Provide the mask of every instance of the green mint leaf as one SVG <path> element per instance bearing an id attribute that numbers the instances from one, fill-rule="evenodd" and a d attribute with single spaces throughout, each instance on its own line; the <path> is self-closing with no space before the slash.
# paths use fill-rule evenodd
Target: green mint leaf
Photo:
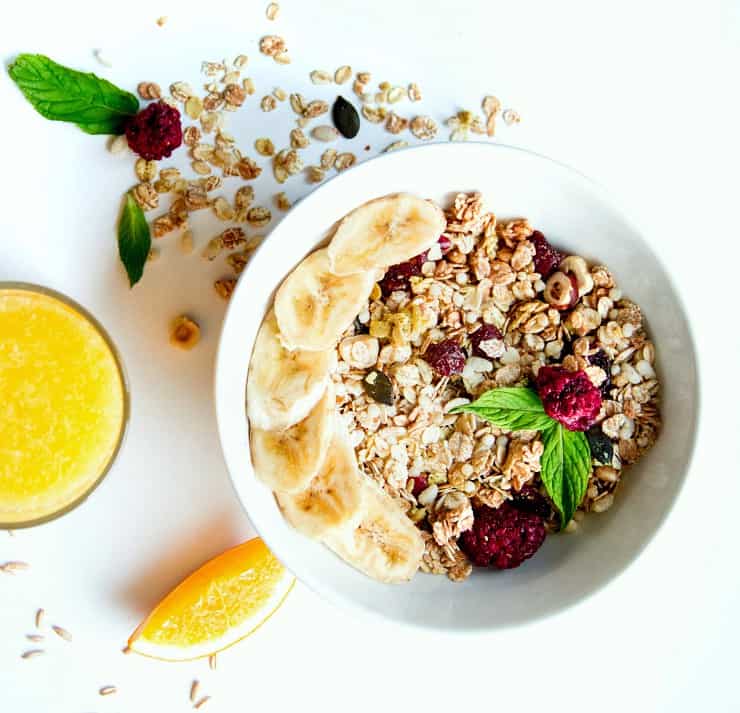
<path id="1" fill-rule="evenodd" d="M 151 240 L 150 229 L 142 210 L 131 194 L 127 192 L 118 227 L 118 240 L 119 256 L 126 270 L 132 287 L 141 279 L 146 261 L 151 247 Z"/>
<path id="2" fill-rule="evenodd" d="M 552 426 L 542 432 L 544 449 L 541 459 L 541 479 L 550 497 L 561 514 L 561 530 L 567 525 L 585 495 L 591 468 L 591 455 L 587 438 L 581 431 L 570 431 L 557 422 L 552 420 Z"/>
<path id="3" fill-rule="evenodd" d="M 475 401 L 452 409 L 449 413 L 471 413 L 491 422 L 497 426 L 511 431 L 528 430 L 543 430 L 548 428 L 553 424 L 553 420 L 545 413 L 541 400 L 533 389 L 525 387 L 503 387 L 487 391 Z"/>
<path id="4" fill-rule="evenodd" d="M 123 134 L 126 119 L 138 112 L 139 102 L 136 96 L 91 73 L 83 73 L 60 65 L 43 55 L 21 53 L 9 67 L 9 74 L 27 99 L 41 115 L 48 119 L 73 123 L 86 132 L 92 134 Z"/>

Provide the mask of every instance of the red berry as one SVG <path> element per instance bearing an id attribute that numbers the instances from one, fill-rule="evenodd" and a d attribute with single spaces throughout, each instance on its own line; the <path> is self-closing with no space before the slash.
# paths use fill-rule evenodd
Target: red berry
<path id="1" fill-rule="evenodd" d="M 492 350 L 490 343 L 493 340 L 502 340 L 503 337 L 500 331 L 493 325 L 488 324 L 484 324 L 475 331 L 470 334 L 470 337 L 473 355 L 487 359 L 497 358 L 498 354 L 496 349 Z"/>
<path id="2" fill-rule="evenodd" d="M 518 567 L 527 559 L 533 556 L 544 542 L 546 533 L 543 520 L 539 515 L 522 511 L 505 501 L 499 508 L 494 509 L 484 505 L 476 509 L 472 528 L 461 535 L 459 541 L 460 547 L 468 556 L 473 564 L 480 566 L 488 566 L 500 569 L 508 569 Z"/>
<path id="3" fill-rule="evenodd" d="M 410 259 L 409 261 L 389 267 L 379 284 L 384 295 L 388 295 L 394 291 L 409 289 L 411 277 L 421 274 L 421 268 L 426 259 L 427 251 Z"/>
<path id="4" fill-rule="evenodd" d="M 427 488 L 428 484 L 428 480 L 426 475 L 420 475 L 412 478 L 413 482 L 412 494 L 416 497 Z"/>
<path id="5" fill-rule="evenodd" d="M 447 252 L 452 248 L 452 244 L 449 238 L 443 235 L 439 238 L 438 243 L 443 254 Z"/>
<path id="6" fill-rule="evenodd" d="M 583 371 L 572 372 L 558 366 L 543 366 L 539 370 L 536 381 L 537 389 L 546 413 L 572 431 L 585 431 L 595 422 L 601 407 L 601 394 Z"/>
<path id="7" fill-rule="evenodd" d="M 152 103 L 129 120 L 125 128 L 125 132 L 129 147 L 136 153 L 146 160 L 158 160 L 171 155 L 172 151 L 182 144 L 182 132 L 180 118 L 180 112 L 175 108 L 161 101 L 156 103 Z"/>
<path id="8" fill-rule="evenodd" d="M 511 502 L 512 506 L 523 512 L 534 514 L 546 519 L 551 515 L 551 508 L 549 502 L 539 491 L 536 487 L 530 484 L 525 484 L 520 491 L 513 494 Z"/>
<path id="9" fill-rule="evenodd" d="M 547 278 L 558 266 L 565 256 L 548 242 L 543 233 L 535 230 L 528 239 L 534 245 L 535 249 L 534 264 L 536 272 L 540 274 L 543 279 Z"/>
<path id="10" fill-rule="evenodd" d="M 454 339 L 450 339 L 429 345 L 424 355 L 424 359 L 442 376 L 449 376 L 461 373 L 465 365 L 466 359 L 465 353 Z"/>

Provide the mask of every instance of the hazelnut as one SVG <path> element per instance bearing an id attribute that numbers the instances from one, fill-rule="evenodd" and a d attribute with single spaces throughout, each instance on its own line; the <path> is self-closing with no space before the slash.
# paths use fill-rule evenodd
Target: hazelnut
<path id="1" fill-rule="evenodd" d="M 578 290 L 577 279 L 574 275 L 567 274 L 561 271 L 556 271 L 548 278 L 543 295 L 547 303 L 558 310 L 564 310 L 574 306 L 578 299 Z"/>
<path id="2" fill-rule="evenodd" d="M 179 348 L 186 350 L 192 349 L 199 341 L 200 337 L 200 328 L 198 324 L 189 317 L 182 315 L 175 319 L 172 325 L 170 340 L 173 345 Z"/>
<path id="3" fill-rule="evenodd" d="M 559 266 L 560 271 L 574 276 L 577 282 L 578 290 L 578 298 L 588 293 L 594 288 L 594 281 L 591 275 L 586 261 L 580 256 L 569 256 L 562 261 Z"/>

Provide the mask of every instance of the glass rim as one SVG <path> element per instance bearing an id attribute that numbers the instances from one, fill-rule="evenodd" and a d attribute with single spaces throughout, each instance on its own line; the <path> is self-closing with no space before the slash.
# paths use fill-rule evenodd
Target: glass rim
<path id="1" fill-rule="evenodd" d="M 0 529 L 11 530 L 29 528 L 55 520 L 67 514 L 82 504 L 97 488 L 109 473 L 121 450 L 127 433 L 130 417 L 130 388 L 128 378 L 120 351 L 108 332 L 93 314 L 80 303 L 63 293 L 42 285 L 21 281 L 0 281 L 0 293 L 9 290 L 23 291 L 53 298 L 71 308 L 87 321 L 104 341 L 113 358 L 121 385 L 123 404 L 122 416 L 114 448 L 100 473 L 81 495 L 54 512 L 28 520 L 7 523 L 0 520 Z"/>

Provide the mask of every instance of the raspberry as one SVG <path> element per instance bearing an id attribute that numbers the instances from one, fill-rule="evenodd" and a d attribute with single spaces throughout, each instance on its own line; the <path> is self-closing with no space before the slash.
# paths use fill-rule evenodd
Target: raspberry
<path id="1" fill-rule="evenodd" d="M 473 564 L 480 566 L 490 566 L 499 569 L 508 569 L 518 567 L 527 559 L 533 556 L 543 543 L 546 535 L 543 519 L 537 514 L 523 512 L 506 501 L 499 508 L 495 509 L 483 505 L 476 509 L 472 528 L 462 534 L 459 540 L 460 547 L 468 556 Z"/>
<path id="2" fill-rule="evenodd" d="M 471 334 L 470 337 L 473 355 L 487 359 L 495 358 L 495 354 L 486 352 L 487 345 L 484 343 L 493 340 L 501 340 L 503 337 L 501 333 L 495 326 L 488 324 L 484 324 Z"/>
<path id="3" fill-rule="evenodd" d="M 383 294 L 387 296 L 394 291 L 409 289 L 410 284 L 409 281 L 411 277 L 421 274 L 421 268 L 426 259 L 427 253 L 426 251 L 405 262 L 389 267 L 379 284 Z"/>
<path id="4" fill-rule="evenodd" d="M 594 354 L 588 357 L 589 363 L 602 369 L 606 374 L 606 380 L 601 384 L 599 388 L 603 398 L 608 398 L 611 387 L 611 362 L 606 354 L 603 350 L 599 350 Z"/>
<path id="5" fill-rule="evenodd" d="M 147 160 L 158 160 L 164 157 L 169 157 L 174 149 L 180 146 L 182 142 L 182 133 L 179 110 L 163 102 L 157 102 L 150 105 L 130 119 L 125 128 L 125 132 L 129 147 L 143 158 Z"/>
<path id="6" fill-rule="evenodd" d="M 534 263 L 535 271 L 539 273 L 543 279 L 546 279 L 558 266 L 565 256 L 550 244 L 545 237 L 543 233 L 535 230 L 528 239 L 534 245 L 535 249 Z"/>
<path id="7" fill-rule="evenodd" d="M 572 372 L 558 366 L 542 366 L 537 374 L 536 385 L 546 413 L 572 431 L 585 431 L 593 424 L 599 413 L 601 405 L 601 394 L 583 371 Z"/>
<path id="8" fill-rule="evenodd" d="M 551 508 L 549 503 L 535 486 L 527 484 L 520 491 L 514 493 L 511 502 L 512 506 L 523 512 L 537 515 L 547 520 L 551 513 Z"/>
<path id="9" fill-rule="evenodd" d="M 448 376 L 462 372 L 466 361 L 466 357 L 462 349 L 454 339 L 450 339 L 429 345 L 424 355 L 424 359 L 441 375 Z"/>

